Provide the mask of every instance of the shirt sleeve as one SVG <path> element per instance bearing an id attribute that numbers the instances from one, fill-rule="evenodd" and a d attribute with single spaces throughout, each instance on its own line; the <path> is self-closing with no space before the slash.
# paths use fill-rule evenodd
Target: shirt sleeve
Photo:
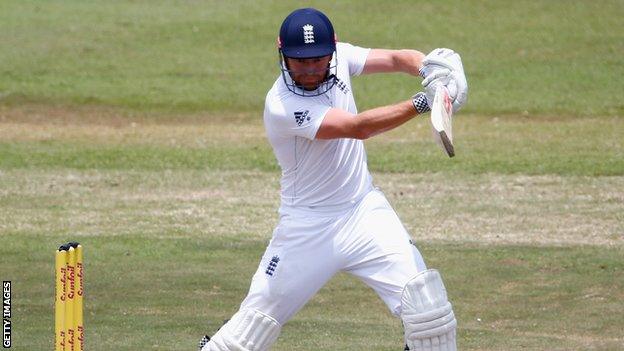
<path id="1" fill-rule="evenodd" d="M 272 133 L 282 137 L 294 136 L 298 136 L 313 140 L 324 118 L 330 107 L 305 100 L 296 96 L 294 96 L 284 101 L 267 101 L 265 109 L 265 117 L 268 127 Z"/>
<path id="2" fill-rule="evenodd" d="M 347 43 L 338 43 L 339 57 L 339 61 L 343 56 L 347 61 L 350 76 L 357 76 L 361 74 L 364 68 L 366 61 L 368 55 L 371 49 L 369 48 L 364 48 Z"/>

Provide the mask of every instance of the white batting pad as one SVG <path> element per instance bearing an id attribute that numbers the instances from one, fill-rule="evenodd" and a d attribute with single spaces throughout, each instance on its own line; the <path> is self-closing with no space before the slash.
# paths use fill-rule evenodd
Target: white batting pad
<path id="1" fill-rule="evenodd" d="M 247 309 L 238 312 L 224 325 L 220 329 L 202 349 L 202 351 L 264 351 L 268 350 L 278 337 L 282 326 L 273 318 L 261 312 L 251 309 Z"/>
<path id="2" fill-rule="evenodd" d="M 450 303 L 447 298 L 446 291 L 438 271 L 430 268 L 420 273 L 407 283 L 403 292 L 401 301 L 402 307 L 401 316 L 405 331 L 405 341 L 410 351 L 456 351 L 456 327 L 457 323 Z"/>

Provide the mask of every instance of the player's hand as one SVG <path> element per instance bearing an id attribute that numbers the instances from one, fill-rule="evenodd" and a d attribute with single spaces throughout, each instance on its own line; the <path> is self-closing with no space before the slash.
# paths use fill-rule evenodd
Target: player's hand
<path id="1" fill-rule="evenodd" d="M 434 100 L 437 88 L 440 86 L 445 86 L 449 91 L 449 97 L 454 101 L 454 97 L 450 95 L 449 85 L 456 86 L 452 81 L 453 78 L 452 73 L 449 69 L 437 69 L 430 72 L 427 77 L 423 80 L 422 84 L 426 91 L 418 93 L 412 97 L 412 101 L 416 110 L 421 114 L 430 111 L 433 105 Z M 457 90 L 455 87 L 455 94 Z"/>
<path id="2" fill-rule="evenodd" d="M 435 94 L 436 91 L 439 86 L 446 86 L 449 91 L 449 97 L 453 100 L 455 99 L 457 90 L 455 82 L 452 84 L 455 88 L 454 90 L 455 96 L 452 95 L 451 87 L 452 74 L 449 69 L 437 69 L 431 71 L 427 77 L 423 80 L 422 85 L 424 87 L 427 100 L 427 104 L 432 107 Z"/>
<path id="3" fill-rule="evenodd" d="M 423 67 L 420 74 L 425 78 L 423 85 L 427 91 L 428 87 L 433 84 L 433 93 L 439 82 L 435 79 L 439 79 L 442 74 L 446 70 L 450 71 L 448 77 L 444 79 L 442 84 L 448 88 L 450 97 L 452 99 L 453 109 L 456 112 L 464 105 L 467 99 L 468 87 L 462 63 L 461 58 L 457 53 L 450 49 L 442 48 L 434 50 L 427 55 L 423 61 Z"/>

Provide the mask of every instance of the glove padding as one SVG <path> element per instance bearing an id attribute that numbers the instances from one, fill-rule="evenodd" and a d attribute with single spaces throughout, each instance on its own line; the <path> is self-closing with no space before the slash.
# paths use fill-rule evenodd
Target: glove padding
<path id="1" fill-rule="evenodd" d="M 423 67 L 420 72 L 424 79 L 422 83 L 429 101 L 433 102 L 433 98 L 436 89 L 439 84 L 446 86 L 449 91 L 449 95 L 452 101 L 453 107 L 453 111 L 456 112 L 465 104 L 467 97 L 468 87 L 460 56 L 451 49 L 441 48 L 434 50 L 426 56 L 423 62 Z"/>
<path id="2" fill-rule="evenodd" d="M 451 49 L 443 48 L 435 49 L 426 56 L 423 61 L 423 69 L 427 69 L 429 65 L 438 66 L 449 69 L 453 71 L 464 71 L 462 63 L 461 58 L 458 54 Z"/>

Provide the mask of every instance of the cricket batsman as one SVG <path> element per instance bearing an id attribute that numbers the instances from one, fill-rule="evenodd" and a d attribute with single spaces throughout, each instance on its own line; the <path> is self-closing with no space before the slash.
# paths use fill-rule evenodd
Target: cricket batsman
<path id="1" fill-rule="evenodd" d="M 281 329 L 337 272 L 344 271 L 356 276 L 373 289 L 396 317 L 400 318 L 404 327 L 405 350 L 456 350 L 456 320 L 439 271 L 428 268 L 397 215 L 383 194 L 373 183 L 368 167 L 363 140 L 400 126 L 416 116 L 429 111 L 437 87 L 443 85 L 448 89 L 455 112 L 466 102 L 468 88 L 460 56 L 451 49 L 436 49 L 427 55 L 415 50 L 368 49 L 337 41 L 332 23 L 322 12 L 311 8 L 297 9 L 287 16 L 281 26 L 277 43 L 279 52 L 281 73 L 266 96 L 264 118 L 266 133 L 282 171 L 279 221 L 251 282 L 248 294 L 235 314 L 210 338 L 205 336 L 200 343 L 201 351 L 268 351 L 278 337 Z M 424 90 L 398 103 L 358 112 L 351 87 L 351 78 L 360 74 L 399 72 L 421 77 Z"/>

